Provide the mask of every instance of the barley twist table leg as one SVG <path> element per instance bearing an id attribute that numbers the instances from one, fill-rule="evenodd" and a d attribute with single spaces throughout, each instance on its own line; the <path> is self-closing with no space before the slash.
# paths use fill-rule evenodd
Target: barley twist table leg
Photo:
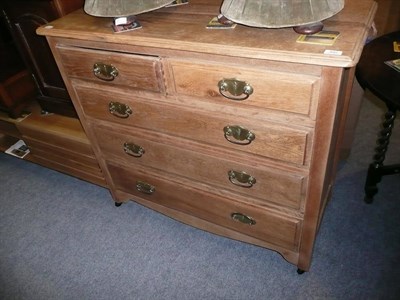
<path id="1" fill-rule="evenodd" d="M 372 203 L 374 195 L 378 192 L 377 184 L 381 181 L 383 174 L 382 170 L 383 164 L 390 140 L 394 123 L 396 116 L 396 110 L 389 109 L 385 115 L 385 119 L 382 124 L 382 129 L 379 134 L 377 141 L 377 146 L 375 149 L 375 154 L 373 157 L 373 162 L 370 164 L 364 189 L 365 191 L 365 197 L 364 199 L 366 203 Z"/>

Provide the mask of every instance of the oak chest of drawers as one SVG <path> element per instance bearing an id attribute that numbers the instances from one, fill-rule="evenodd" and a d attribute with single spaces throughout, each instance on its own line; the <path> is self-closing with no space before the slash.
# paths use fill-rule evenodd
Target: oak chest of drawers
<path id="1" fill-rule="evenodd" d="M 340 31 L 341 35 L 334 45 L 329 47 L 296 43 L 297 35 L 292 29 L 267 30 L 239 26 L 230 30 L 206 30 L 207 21 L 218 14 L 220 1 L 191 0 L 188 5 L 162 9 L 138 16 L 143 28 L 127 33 L 114 34 L 111 29 L 111 19 L 92 17 L 78 11 L 39 29 L 38 34 L 46 35 L 80 119 L 91 142 L 116 204 L 132 200 L 186 223 L 211 232 L 275 250 L 301 270 L 309 270 L 315 237 L 333 184 L 337 159 L 337 148 L 340 143 L 355 66 L 366 38 L 376 8 L 373 1 L 347 1 L 345 10 L 324 23 L 327 29 Z M 336 51 L 336 55 L 323 53 L 326 49 Z"/>

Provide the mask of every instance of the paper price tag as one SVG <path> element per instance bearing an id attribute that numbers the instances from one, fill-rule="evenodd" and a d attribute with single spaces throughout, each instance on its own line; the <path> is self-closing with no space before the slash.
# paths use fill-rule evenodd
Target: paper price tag
<path id="1" fill-rule="evenodd" d="M 326 55 L 330 55 L 341 56 L 343 52 L 338 50 L 328 50 L 328 49 L 324 51 L 325 56 Z"/>

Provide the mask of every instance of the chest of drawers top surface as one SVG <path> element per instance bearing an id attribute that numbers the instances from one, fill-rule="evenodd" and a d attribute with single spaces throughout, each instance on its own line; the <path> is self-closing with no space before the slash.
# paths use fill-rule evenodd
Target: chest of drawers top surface
<path id="1" fill-rule="evenodd" d="M 178 50 L 230 56 L 284 61 L 331 66 L 347 67 L 354 66 L 358 61 L 368 30 L 371 26 L 376 9 L 376 3 L 372 0 L 359 1 L 355 0 L 347 0 L 345 7 L 340 13 L 324 21 L 324 29 L 339 31 L 340 35 L 333 46 L 314 45 L 297 43 L 298 34 L 290 28 L 278 29 L 266 29 L 249 27 L 238 24 L 234 29 L 222 30 L 207 29 L 206 25 L 212 18 L 219 14 L 220 0 L 192 0 L 186 5 L 160 9 L 152 12 L 139 15 L 137 17 L 143 28 L 134 31 L 121 33 L 113 33 L 111 26 L 112 18 L 102 18 L 89 16 L 82 9 L 38 29 L 38 34 L 43 35 L 69 38 L 106 43 L 114 43 L 126 45 L 156 47 L 161 49 Z M 327 50 L 340 51 L 341 55 L 329 55 L 323 53 Z"/>

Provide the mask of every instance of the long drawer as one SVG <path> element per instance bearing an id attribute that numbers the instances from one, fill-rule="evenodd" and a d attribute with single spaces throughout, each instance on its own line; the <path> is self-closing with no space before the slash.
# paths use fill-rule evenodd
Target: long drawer
<path id="1" fill-rule="evenodd" d="M 102 186 L 107 187 L 104 177 L 95 157 L 84 153 L 80 153 L 72 151 L 63 147 L 58 147 L 53 144 L 47 143 L 33 139 L 27 136 L 23 136 L 24 140 L 30 149 L 31 160 L 42 165 L 79 178 Z"/>
<path id="2" fill-rule="evenodd" d="M 129 95 L 108 90 L 101 91 L 88 86 L 76 85 L 75 89 L 85 114 L 91 118 L 114 122 L 128 126 L 134 126 L 202 142 L 215 146 L 227 148 L 241 152 L 245 152 L 300 165 L 308 165 L 307 158 L 311 129 L 297 129 L 270 122 L 256 123 L 251 119 L 213 112 L 212 107 L 208 110 L 199 108 L 195 110 L 182 108 L 175 105 L 169 105 L 141 98 L 136 95 Z"/>
<path id="3" fill-rule="evenodd" d="M 108 168 L 117 190 L 120 190 L 129 194 L 134 198 L 138 197 L 146 200 L 151 201 L 169 208 L 180 211 L 216 224 L 268 242 L 290 250 L 297 251 L 299 242 L 299 235 L 301 228 L 301 220 L 282 215 L 264 208 L 241 203 L 203 190 L 187 186 L 173 180 L 164 178 L 148 173 L 144 170 L 137 168 L 133 170 L 128 170 L 118 165 L 109 163 Z"/>
<path id="4" fill-rule="evenodd" d="M 120 128 L 119 133 L 111 128 L 104 128 L 97 126 L 95 131 L 101 152 L 108 160 L 119 161 L 133 169 L 137 164 L 157 169 L 161 172 L 175 174 L 218 187 L 251 198 L 256 197 L 259 201 L 272 203 L 298 210 L 303 202 L 305 193 L 304 189 L 307 179 L 305 175 L 271 167 L 267 165 L 262 166 L 240 157 L 233 152 L 209 153 L 197 147 L 189 146 L 188 142 L 182 141 L 178 142 L 169 140 L 159 134 L 150 135 L 139 130 L 122 132 Z"/>
<path id="5" fill-rule="evenodd" d="M 89 155 L 85 153 L 79 153 L 66 148 L 57 146 L 51 143 L 48 143 L 34 139 L 24 136 L 24 140 L 27 144 L 32 154 L 40 156 L 44 156 L 45 158 L 54 160 L 67 165 L 76 165 L 76 167 L 84 170 L 89 172 L 101 174 L 100 168 L 94 155 Z M 40 150 L 40 155 L 38 154 Z"/>

